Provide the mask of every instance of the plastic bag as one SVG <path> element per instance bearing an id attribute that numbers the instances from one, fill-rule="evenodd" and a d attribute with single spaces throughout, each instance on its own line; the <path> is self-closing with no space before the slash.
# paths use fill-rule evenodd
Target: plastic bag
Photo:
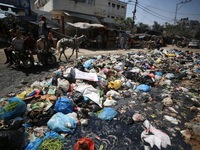
<path id="1" fill-rule="evenodd" d="M 142 84 L 138 86 L 137 89 L 141 91 L 148 92 L 150 91 L 150 87 L 148 85 Z"/>
<path id="2" fill-rule="evenodd" d="M 76 124 L 74 120 L 70 117 L 60 112 L 59 112 L 54 115 L 52 117 L 47 123 L 48 127 L 52 130 L 56 132 L 65 132 L 71 134 L 73 134 L 75 130 L 76 126 Z"/>
<path id="3" fill-rule="evenodd" d="M 106 99 L 106 101 L 102 104 L 106 107 L 111 106 L 113 106 L 117 105 L 117 101 L 113 100 Z"/>
<path id="4" fill-rule="evenodd" d="M 98 115 L 98 119 L 99 118 L 103 120 L 107 120 L 109 121 L 112 120 L 117 114 L 117 113 L 114 109 L 110 108 L 106 108 L 102 111 L 104 112 L 102 112 Z"/>
<path id="5" fill-rule="evenodd" d="M 170 73 L 166 74 L 165 78 L 170 79 L 171 79 L 175 78 L 174 74 Z"/>
<path id="6" fill-rule="evenodd" d="M 91 60 L 87 60 L 83 65 L 83 67 L 87 68 L 91 68 L 93 63 L 95 60 L 96 59 L 89 59 Z"/>
<path id="7" fill-rule="evenodd" d="M 72 101 L 68 98 L 64 97 L 60 97 L 56 102 L 55 106 L 54 107 L 55 111 L 57 112 L 61 112 L 65 114 L 73 112 L 74 105 L 73 105 Z"/>
<path id="8" fill-rule="evenodd" d="M 164 99 L 161 101 L 165 104 L 164 105 L 168 106 L 172 106 L 173 104 L 173 100 L 170 98 L 168 97 Z"/>
<path id="9" fill-rule="evenodd" d="M 141 139 L 145 141 L 146 142 L 148 142 L 151 146 L 152 148 L 155 144 L 160 150 L 162 146 L 163 147 L 166 148 L 168 144 L 169 145 L 171 146 L 171 142 L 169 136 L 165 133 L 157 129 L 150 124 L 148 120 L 145 120 L 143 124 L 147 129 L 145 130 L 141 133 Z M 149 130 L 152 134 L 153 133 L 153 135 L 151 134 L 149 134 Z"/>
<path id="10" fill-rule="evenodd" d="M 33 142 L 28 144 L 26 148 L 24 149 L 27 150 L 37 150 L 37 149 L 43 141 L 42 139 L 38 138 Z"/>
<path id="11" fill-rule="evenodd" d="M 12 97 L 8 100 L 8 104 L 2 108 L 0 110 L 0 116 L 2 119 L 3 117 L 5 122 L 11 119 L 15 119 L 13 118 L 21 116 L 25 113 L 26 109 L 26 103 L 18 98 L 19 97 Z"/>
<path id="12" fill-rule="evenodd" d="M 61 88 L 64 93 L 65 91 L 65 93 L 69 90 L 70 84 L 68 80 L 64 79 L 62 79 L 58 78 L 58 87 L 56 88 Z"/>
<path id="13" fill-rule="evenodd" d="M 132 116 L 132 119 L 135 121 L 144 121 L 145 119 L 145 118 L 142 114 L 136 113 Z"/>
<path id="14" fill-rule="evenodd" d="M 167 115 L 164 115 L 164 118 L 172 123 L 177 125 L 180 121 L 181 120 L 177 120 L 177 119 Z"/>
<path id="15" fill-rule="evenodd" d="M 93 140 L 86 137 L 84 137 L 78 140 L 78 141 L 74 146 L 74 150 L 86 149 L 87 148 L 89 150 L 95 150 L 94 140 L 93 142 Z"/>
<path id="16" fill-rule="evenodd" d="M 70 82 L 70 84 L 77 82 L 76 81 L 75 76 L 75 72 L 73 68 L 68 68 L 66 72 L 69 72 L 67 74 L 63 75 L 64 78 Z"/>
<path id="17" fill-rule="evenodd" d="M 83 100 L 84 100 L 84 98 L 82 94 L 83 93 L 81 93 L 77 91 L 73 94 L 72 98 L 74 102 L 74 103 L 78 104 L 79 103 Z"/>
<path id="18" fill-rule="evenodd" d="M 162 72 L 155 72 L 155 75 L 162 76 Z"/>

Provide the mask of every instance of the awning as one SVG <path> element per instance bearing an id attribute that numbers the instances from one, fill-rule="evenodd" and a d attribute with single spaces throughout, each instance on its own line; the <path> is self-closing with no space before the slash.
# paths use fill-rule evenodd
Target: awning
<path id="1" fill-rule="evenodd" d="M 64 13 L 68 16 L 76 17 L 79 18 L 92 21 L 96 23 L 100 23 L 96 17 L 83 14 L 81 14 L 73 12 L 64 11 Z"/>
<path id="2" fill-rule="evenodd" d="M 22 19 L 26 21 L 31 21 L 36 22 L 37 20 L 37 16 L 15 16 L 18 18 Z"/>
<path id="3" fill-rule="evenodd" d="M 105 27 L 103 25 L 99 24 L 92 24 L 81 22 L 73 23 L 67 22 L 67 24 L 76 28 L 85 29 L 94 28 L 98 28 Z"/>

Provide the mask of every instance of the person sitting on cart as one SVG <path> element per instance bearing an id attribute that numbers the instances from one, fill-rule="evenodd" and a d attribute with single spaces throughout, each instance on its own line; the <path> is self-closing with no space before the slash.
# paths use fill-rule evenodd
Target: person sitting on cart
<path id="1" fill-rule="evenodd" d="M 33 34 L 29 32 L 28 35 L 28 36 L 24 41 L 24 49 L 27 50 L 30 55 L 31 58 L 34 63 L 34 59 L 33 55 L 37 53 L 36 48 L 36 42 L 34 38 L 33 39 Z"/>
<path id="2" fill-rule="evenodd" d="M 8 52 L 8 56 L 10 59 L 9 58 L 10 62 L 8 66 L 8 67 L 12 65 L 13 65 L 12 54 L 12 52 L 13 50 L 18 51 L 21 53 L 25 52 L 24 51 L 24 41 L 22 37 L 21 39 L 21 32 L 18 31 L 16 34 L 16 37 L 12 39 L 11 45 L 7 50 Z"/>
<path id="3" fill-rule="evenodd" d="M 37 52 L 38 56 L 37 54 L 39 62 L 38 64 L 42 66 L 41 60 L 42 62 L 41 57 L 41 53 L 47 50 L 47 42 L 45 40 L 45 36 L 43 35 L 41 35 L 40 39 L 37 40 L 37 48 L 38 54 Z"/>

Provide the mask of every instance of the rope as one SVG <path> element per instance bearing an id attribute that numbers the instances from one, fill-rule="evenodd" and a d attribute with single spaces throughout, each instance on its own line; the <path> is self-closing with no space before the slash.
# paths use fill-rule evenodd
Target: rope
<path id="1" fill-rule="evenodd" d="M 73 38 L 69 36 L 58 32 L 53 30 L 51 31 L 53 32 L 63 36 L 69 38 Z"/>

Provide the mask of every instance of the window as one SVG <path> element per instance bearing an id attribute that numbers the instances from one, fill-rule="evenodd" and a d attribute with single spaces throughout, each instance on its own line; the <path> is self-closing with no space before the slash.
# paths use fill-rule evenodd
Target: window
<path id="1" fill-rule="evenodd" d="M 113 19 L 116 17 L 112 16 L 110 17 Z"/>
<path id="2" fill-rule="evenodd" d="M 109 14 L 107 17 L 108 18 L 110 18 Z"/>
<path id="3" fill-rule="evenodd" d="M 121 8 L 124 8 L 124 6 L 121 6 Z"/>
<path id="4" fill-rule="evenodd" d="M 108 2 L 109 8 L 110 6 L 110 2 Z"/>
<path id="5" fill-rule="evenodd" d="M 117 5 L 117 9 L 121 8 L 120 7 L 120 5 Z"/>
<path id="6" fill-rule="evenodd" d="M 115 6 L 115 4 L 113 2 L 112 5 L 113 9 Z"/>

